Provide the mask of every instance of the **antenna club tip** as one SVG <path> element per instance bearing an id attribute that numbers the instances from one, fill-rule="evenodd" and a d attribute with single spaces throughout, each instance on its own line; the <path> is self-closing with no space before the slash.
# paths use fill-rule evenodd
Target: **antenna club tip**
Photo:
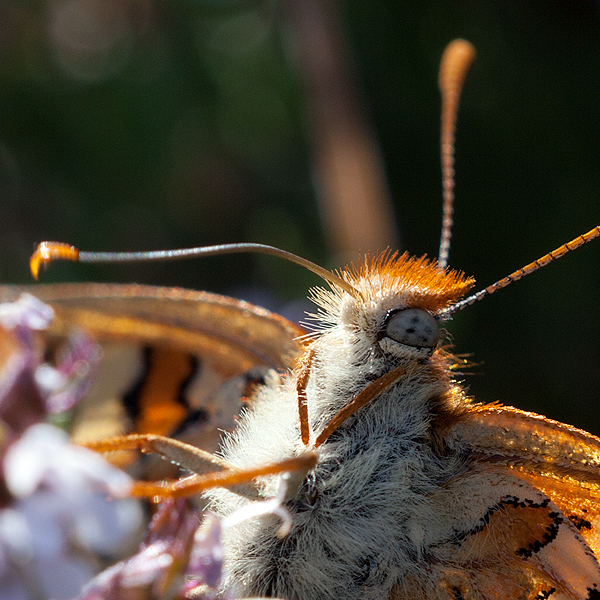
<path id="1" fill-rule="evenodd" d="M 466 40 L 462 39 L 456 39 L 448 44 L 443 54 L 440 67 L 439 78 L 439 87 L 445 93 L 452 91 L 456 91 L 461 88 L 464 81 L 465 76 L 476 57 L 476 50 L 473 44 Z"/>
<path id="2" fill-rule="evenodd" d="M 30 258 L 30 272 L 36 281 L 39 276 L 40 265 L 46 265 L 53 260 L 69 260 L 75 262 L 79 261 L 79 250 L 75 247 L 68 244 L 57 242 L 41 242 L 38 246 Z"/>

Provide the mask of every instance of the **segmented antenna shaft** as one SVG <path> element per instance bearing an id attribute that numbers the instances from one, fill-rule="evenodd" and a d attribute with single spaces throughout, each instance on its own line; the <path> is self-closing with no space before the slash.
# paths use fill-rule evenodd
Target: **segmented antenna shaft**
<path id="1" fill-rule="evenodd" d="M 529 264 L 487 287 L 457 303 L 443 311 L 442 316 L 444 317 L 449 316 L 479 301 L 485 297 L 534 272 L 560 258 L 566 254 L 599 237 L 600 237 L 600 225 L 596 227 L 584 234 L 579 236 Z"/>
<path id="2" fill-rule="evenodd" d="M 454 205 L 454 148 L 456 123 L 460 98 L 466 75 L 476 56 L 475 47 L 469 42 L 458 38 L 448 45 L 442 57 L 439 76 L 439 86 L 442 98 L 442 105 L 440 139 L 440 146 L 443 194 L 443 216 L 438 263 L 441 268 L 447 268 L 453 222 Z"/>

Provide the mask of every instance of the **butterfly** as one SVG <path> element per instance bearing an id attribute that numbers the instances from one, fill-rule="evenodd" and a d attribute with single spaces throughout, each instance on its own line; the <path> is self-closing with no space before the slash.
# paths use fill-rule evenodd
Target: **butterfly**
<path id="1" fill-rule="evenodd" d="M 454 121 L 460 86 L 474 53 L 468 42 L 456 41 L 447 52 L 442 72 L 451 80 L 448 113 L 442 140 L 446 219 L 438 262 L 388 251 L 333 274 L 294 257 L 328 281 L 330 288 L 311 292 L 319 310 L 313 315 L 313 332 L 307 335 L 281 317 L 244 303 L 209 294 L 134 286 L 57 286 L 34 288 L 34 293 L 57 309 L 56 336 L 64 335 L 65 323 L 85 324 L 101 341 L 142 341 L 194 354 L 199 364 L 209 363 L 216 392 L 223 391 L 228 378 L 250 373 L 257 366 L 269 369 L 248 393 L 249 402 L 233 431 L 225 437 L 212 469 L 224 477 L 219 488 L 201 474 L 170 485 L 139 484 L 140 495 L 180 495 L 207 488 L 212 509 L 224 517 L 262 497 L 274 496 L 281 471 L 291 471 L 285 502 L 294 522 L 287 537 L 278 537 L 276 521 L 269 514 L 231 529 L 225 536 L 225 557 L 229 575 L 224 585 L 242 597 L 260 596 L 310 600 L 325 598 L 416 600 L 548 599 L 600 599 L 600 439 L 562 423 L 500 404 L 480 405 L 468 398 L 454 371 L 458 362 L 446 344 L 443 325 L 451 315 L 600 235 L 600 226 L 466 299 L 474 280 L 446 266 L 451 220 Z M 204 461 L 193 448 L 156 438 L 123 436 L 99 444 L 97 448 L 145 447 L 187 466 Z M 57 243 L 40 247 L 33 261 L 34 268 L 53 258 L 94 260 L 99 257 Z M 253 474 L 256 484 L 242 489 L 236 476 Z M 233 250 L 223 247 L 195 252 L 207 254 Z M 1 292 L 4 298 L 21 290 L 6 287 Z M 286 253 L 262 247 L 262 251 L 281 255 Z"/>

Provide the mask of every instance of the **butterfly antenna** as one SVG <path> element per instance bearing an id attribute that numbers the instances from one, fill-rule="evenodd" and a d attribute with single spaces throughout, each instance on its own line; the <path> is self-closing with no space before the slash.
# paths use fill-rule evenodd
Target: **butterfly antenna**
<path id="1" fill-rule="evenodd" d="M 38 279 L 40 266 L 45 265 L 55 260 L 66 260 L 75 262 L 90 263 L 140 262 L 151 261 L 177 260 L 219 255 L 241 253 L 257 253 L 266 254 L 278 257 L 301 266 L 316 274 L 329 283 L 342 289 L 355 297 L 361 296 L 359 291 L 338 275 L 308 260 L 287 251 L 271 246 L 253 243 L 227 244 L 183 249 L 141 252 L 89 252 L 79 251 L 76 247 L 58 242 L 41 242 L 30 259 L 30 269 L 34 279 Z"/>
<path id="2" fill-rule="evenodd" d="M 487 296 L 532 273 L 560 258 L 568 253 L 597 238 L 600 237 L 600 225 L 596 227 L 584 234 L 579 236 L 567 243 L 518 270 L 489 286 L 442 311 L 442 318 L 449 316 L 481 300 Z"/>
<path id="3" fill-rule="evenodd" d="M 475 47 L 469 42 L 462 39 L 453 40 L 446 48 L 441 59 L 439 78 L 439 84 L 442 100 L 440 143 L 443 195 L 443 212 L 442 227 L 438 260 L 438 265 L 445 270 L 447 266 L 452 233 L 454 206 L 454 190 L 455 134 L 459 102 L 466 75 L 476 56 Z"/>

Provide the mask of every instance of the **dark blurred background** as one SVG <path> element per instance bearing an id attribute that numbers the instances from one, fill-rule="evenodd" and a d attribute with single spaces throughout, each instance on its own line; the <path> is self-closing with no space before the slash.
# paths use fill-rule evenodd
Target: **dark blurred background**
<path id="1" fill-rule="evenodd" d="M 394 244 L 415 254 L 437 255 L 441 210 L 438 146 L 439 108 L 436 73 L 443 47 L 456 36 L 468 38 L 479 53 L 464 92 L 457 137 L 457 209 L 450 264 L 474 276 L 483 287 L 600 223 L 600 4 L 591 1 L 427 0 L 348 0 L 334 4 L 313 0 L 2 0 L 0 7 L 0 278 L 5 282 L 29 282 L 27 261 L 35 243 L 47 239 L 67 241 L 87 250 L 143 250 L 250 240 L 277 245 L 330 267 L 340 266 L 363 250 Z M 466 380 L 479 401 L 499 400 L 600 433 L 600 242 L 596 242 L 458 315 L 450 326 L 459 353 L 471 353 L 476 366 Z M 44 282 L 75 280 L 135 282 L 206 289 L 242 297 L 293 316 L 299 313 L 308 287 L 319 283 L 314 276 L 272 258 L 238 255 L 179 263 L 92 267 L 58 264 L 41 276 Z M 376 226 L 366 238 L 367 222 L 352 194 L 364 200 Z M 336 199 L 349 208 L 345 216 Z"/>

